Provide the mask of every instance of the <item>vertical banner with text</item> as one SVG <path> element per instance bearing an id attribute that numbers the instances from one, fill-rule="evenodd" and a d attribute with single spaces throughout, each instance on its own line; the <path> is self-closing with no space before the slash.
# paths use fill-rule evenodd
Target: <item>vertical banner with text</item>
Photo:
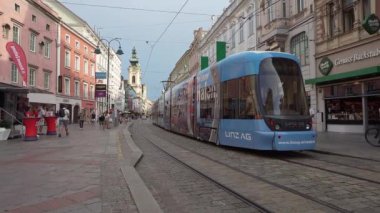
<path id="1" fill-rule="evenodd" d="M 22 77 L 23 81 L 23 86 L 27 87 L 27 62 L 25 54 L 21 46 L 15 42 L 9 42 L 6 44 L 6 48 L 16 66 Z"/>

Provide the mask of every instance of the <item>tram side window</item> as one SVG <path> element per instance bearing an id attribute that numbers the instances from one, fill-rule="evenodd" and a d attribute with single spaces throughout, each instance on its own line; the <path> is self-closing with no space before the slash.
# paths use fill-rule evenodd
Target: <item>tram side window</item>
<path id="1" fill-rule="evenodd" d="M 257 112 L 256 105 L 257 107 L 255 95 L 254 81 L 253 77 L 244 77 L 240 79 L 239 80 L 239 118 L 242 119 L 254 119 Z"/>
<path id="2" fill-rule="evenodd" d="M 206 87 L 200 88 L 200 118 L 204 119 L 206 122 L 211 120 L 214 119 L 214 115 L 215 97 L 215 87 L 211 87 Z"/>
<path id="3" fill-rule="evenodd" d="M 230 80 L 222 83 L 223 95 L 223 110 L 222 115 L 223 113 L 223 119 L 236 119 L 238 116 L 238 111 L 239 99 L 238 101 L 239 93 L 239 83 L 238 79 L 233 79 L 235 80 Z"/>
<path id="4" fill-rule="evenodd" d="M 222 113 L 223 119 L 254 119 L 257 112 L 257 104 L 255 96 L 254 79 L 253 75 L 248 77 L 245 77 L 237 79 L 230 80 L 222 83 L 223 95 L 223 100 Z"/>

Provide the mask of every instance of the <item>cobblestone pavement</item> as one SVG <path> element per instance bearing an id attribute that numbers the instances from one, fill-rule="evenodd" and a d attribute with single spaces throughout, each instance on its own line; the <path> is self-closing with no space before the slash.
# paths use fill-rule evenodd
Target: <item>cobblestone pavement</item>
<path id="1" fill-rule="evenodd" d="M 85 129 L 79 129 L 77 125 L 69 125 L 70 135 L 59 138 L 55 136 L 41 136 L 39 141 L 27 142 L 17 139 L 0 142 L 0 212 L 55 212 L 59 213 L 68 212 L 137 212 L 135 205 L 120 169 L 119 162 L 122 158 L 119 143 L 122 143 L 117 136 L 117 128 L 104 131 L 97 126 L 85 125 Z"/>

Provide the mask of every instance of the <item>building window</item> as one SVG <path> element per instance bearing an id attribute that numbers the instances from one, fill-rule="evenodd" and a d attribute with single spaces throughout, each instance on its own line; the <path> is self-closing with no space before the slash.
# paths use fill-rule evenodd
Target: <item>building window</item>
<path id="1" fill-rule="evenodd" d="M 296 55 L 300 60 L 301 65 L 303 66 L 309 64 L 309 55 L 308 42 L 308 38 L 305 32 L 303 32 L 297 35 L 292 38 L 290 43 L 291 53 Z"/>
<path id="2" fill-rule="evenodd" d="M 304 0 L 297 0 L 297 12 L 300 13 L 304 8 Z"/>
<path id="3" fill-rule="evenodd" d="M 50 25 L 48 24 L 46 24 L 46 30 L 49 31 L 50 31 Z"/>
<path id="4" fill-rule="evenodd" d="M 363 0 L 363 19 L 364 19 L 370 15 L 371 13 L 371 0 Z"/>
<path id="5" fill-rule="evenodd" d="M 239 43 L 242 43 L 244 40 L 244 22 L 240 22 L 239 35 Z"/>
<path id="6" fill-rule="evenodd" d="M 75 41 L 75 47 L 76 49 L 80 49 L 80 45 L 79 41 Z"/>
<path id="7" fill-rule="evenodd" d="M 327 5 L 328 23 L 329 23 L 328 36 L 331 37 L 334 35 L 334 30 L 336 29 L 335 22 L 335 14 L 334 10 L 335 6 L 334 3 L 330 3 Z"/>
<path id="8" fill-rule="evenodd" d="M 29 67 L 29 85 L 32 86 L 36 86 L 36 70 L 35 68 Z"/>
<path id="9" fill-rule="evenodd" d="M 32 15 L 32 22 L 37 22 L 37 17 L 34 15 Z"/>
<path id="10" fill-rule="evenodd" d="M 9 24 L 6 24 L 2 25 L 3 34 L 3 38 L 8 39 L 9 36 L 10 26 Z"/>
<path id="11" fill-rule="evenodd" d="M 19 13 L 20 13 L 20 6 L 17 4 L 15 4 L 15 11 Z"/>
<path id="12" fill-rule="evenodd" d="M 74 96 L 79 97 L 80 93 L 80 82 L 79 81 L 75 81 L 74 84 Z"/>
<path id="13" fill-rule="evenodd" d="M 69 78 L 65 78 L 65 83 L 64 88 L 65 86 L 65 95 L 70 95 L 70 79 Z"/>
<path id="14" fill-rule="evenodd" d="M 70 36 L 66 34 L 65 37 L 65 41 L 66 43 L 70 43 Z"/>
<path id="15" fill-rule="evenodd" d="M 132 76 L 132 84 L 135 84 L 135 76 Z"/>
<path id="16" fill-rule="evenodd" d="M 231 47 L 232 49 L 235 48 L 236 44 L 235 43 L 235 30 L 234 32 L 235 28 L 233 25 L 231 28 Z"/>
<path id="17" fill-rule="evenodd" d="M 91 76 L 95 76 L 95 66 L 92 62 L 91 65 Z"/>
<path id="18" fill-rule="evenodd" d="M 90 98 L 93 99 L 94 99 L 94 85 L 90 85 Z"/>
<path id="19" fill-rule="evenodd" d="M 253 35 L 254 33 L 255 24 L 254 21 L 254 14 L 255 13 L 251 12 L 248 17 L 249 22 L 248 24 L 249 36 Z"/>
<path id="20" fill-rule="evenodd" d="M 88 61 L 86 60 L 84 60 L 84 72 L 87 76 L 88 74 Z"/>
<path id="21" fill-rule="evenodd" d="M 282 8 L 283 10 L 283 18 L 286 18 L 286 4 L 285 0 L 283 0 Z"/>
<path id="22" fill-rule="evenodd" d="M 80 70 L 80 57 L 76 55 L 75 56 L 75 70 L 79 72 Z"/>
<path id="23" fill-rule="evenodd" d="M 20 28 L 17 26 L 13 26 L 13 41 L 18 44 L 20 44 Z"/>
<path id="24" fill-rule="evenodd" d="M 88 85 L 89 84 L 85 83 L 83 85 L 83 90 L 84 98 L 87 99 L 88 99 Z"/>
<path id="25" fill-rule="evenodd" d="M 51 41 L 50 41 L 46 39 L 45 40 L 44 51 L 44 55 L 46 58 L 50 58 L 51 45 Z"/>
<path id="26" fill-rule="evenodd" d="M 77 97 L 79 97 L 80 91 L 80 86 L 78 85 L 80 85 L 79 81 L 75 81 L 74 84 L 74 95 Z"/>
<path id="27" fill-rule="evenodd" d="M 50 89 L 50 73 L 48 72 L 44 72 L 44 88 L 46 89 Z"/>
<path id="28" fill-rule="evenodd" d="M 29 39 L 30 45 L 30 51 L 32 52 L 36 52 L 36 43 L 37 37 L 36 33 L 32 32 L 31 31 L 30 37 L 30 41 Z"/>
<path id="29" fill-rule="evenodd" d="M 274 2 L 272 0 L 268 0 L 268 7 L 267 11 L 268 17 L 268 22 L 270 22 L 274 20 L 274 4 L 273 6 Z"/>
<path id="30" fill-rule="evenodd" d="M 355 17 L 354 12 L 354 7 L 353 0 L 344 0 L 343 3 L 343 31 L 345 32 L 349 32 L 353 30 Z"/>
<path id="31" fill-rule="evenodd" d="M 11 82 L 14 83 L 18 83 L 18 71 L 17 66 L 13 63 L 12 62 L 11 71 Z"/>
<path id="32" fill-rule="evenodd" d="M 70 59 L 71 55 L 70 57 L 70 51 L 69 50 L 65 50 L 65 67 L 69 67 L 68 68 L 70 67 Z"/>
<path id="33" fill-rule="evenodd" d="M 87 56 L 88 53 L 88 47 L 86 46 L 84 46 L 84 51 Z"/>

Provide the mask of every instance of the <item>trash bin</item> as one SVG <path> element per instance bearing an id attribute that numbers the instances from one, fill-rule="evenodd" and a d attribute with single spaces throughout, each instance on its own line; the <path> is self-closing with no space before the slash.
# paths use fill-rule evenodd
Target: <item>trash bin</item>
<path id="1" fill-rule="evenodd" d="M 33 141 L 38 140 L 37 133 L 37 122 L 41 119 L 39 118 L 23 118 L 23 123 L 25 127 L 25 133 L 24 140 L 27 141 Z"/>
<path id="2" fill-rule="evenodd" d="M 55 116 L 46 116 L 45 119 L 46 124 L 47 128 L 46 136 L 47 135 L 55 135 L 57 134 L 56 127 L 56 123 L 57 117 Z"/>

